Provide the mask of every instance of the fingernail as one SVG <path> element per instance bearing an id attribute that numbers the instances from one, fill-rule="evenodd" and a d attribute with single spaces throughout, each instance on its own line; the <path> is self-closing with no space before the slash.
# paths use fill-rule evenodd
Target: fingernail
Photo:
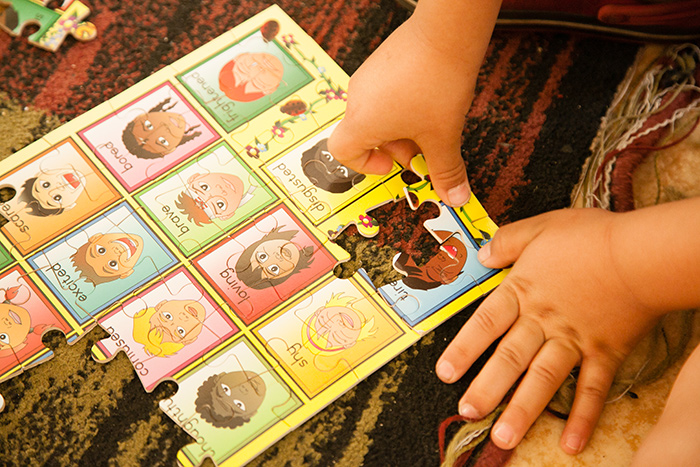
<path id="1" fill-rule="evenodd" d="M 477 259 L 478 257 L 479 262 L 483 264 L 486 260 L 487 261 L 491 254 L 491 243 L 486 243 L 485 245 L 480 248 L 477 254 Z"/>
<path id="2" fill-rule="evenodd" d="M 446 382 L 451 382 L 454 375 L 454 368 L 448 361 L 443 361 L 438 363 L 436 370 L 437 376 L 442 380 Z"/>
<path id="3" fill-rule="evenodd" d="M 461 184 L 448 190 L 447 194 L 448 200 L 448 204 L 453 207 L 457 207 L 462 206 L 467 203 L 470 197 L 471 193 L 469 189 L 468 183 L 465 182 Z"/>
<path id="4" fill-rule="evenodd" d="M 493 432 L 493 436 L 503 444 L 504 446 L 509 447 L 514 438 L 514 433 L 511 427 L 504 423 L 500 423 Z"/>
<path id="5" fill-rule="evenodd" d="M 480 415 L 474 406 L 467 403 L 463 403 L 459 408 L 459 414 L 463 417 L 471 419 L 479 419 Z"/>
<path id="6" fill-rule="evenodd" d="M 583 446 L 583 441 L 581 437 L 575 434 L 572 434 L 567 437 L 566 441 L 566 445 L 569 449 L 575 453 L 579 453 Z"/>

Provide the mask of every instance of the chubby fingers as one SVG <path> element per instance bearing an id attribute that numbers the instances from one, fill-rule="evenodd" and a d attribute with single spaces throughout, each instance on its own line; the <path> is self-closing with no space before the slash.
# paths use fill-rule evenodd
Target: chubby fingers
<path id="1" fill-rule="evenodd" d="M 602 411 L 615 375 L 618 366 L 617 362 L 589 358 L 583 360 L 577 382 L 574 403 L 561 438 L 560 444 L 563 450 L 570 454 L 577 454 L 582 451 L 589 440 Z"/>
<path id="2" fill-rule="evenodd" d="M 580 353 L 577 349 L 569 345 L 562 339 L 553 339 L 545 342 L 529 366 L 528 370 L 502 415 L 494 426 L 491 433 L 492 439 L 496 445 L 502 449 L 513 449 L 522 439 L 530 427 L 546 407 L 548 403 L 574 367 L 580 360 Z"/>
<path id="3" fill-rule="evenodd" d="M 433 187 L 439 197 L 447 204 L 454 207 L 458 207 L 466 204 L 470 197 L 471 193 L 464 161 L 461 154 L 461 131 L 452 131 L 446 130 L 444 134 L 427 136 L 418 141 L 420 147 L 423 151 Z"/>
<path id="4" fill-rule="evenodd" d="M 452 383 L 461 378 L 483 352 L 496 340 L 508 330 L 518 318 L 519 306 L 516 295 L 510 291 L 502 285 L 489 295 L 464 325 L 440 357 L 436 365 L 436 374 L 443 382 Z"/>
<path id="5" fill-rule="evenodd" d="M 361 173 L 374 174 L 386 174 L 392 169 L 394 160 L 407 167 L 409 160 L 420 151 L 417 145 L 412 141 L 405 139 L 387 142 L 369 137 L 371 130 L 355 124 L 351 118 L 347 117 L 338 123 L 328 140 L 328 149 L 335 159 L 345 166 Z"/>

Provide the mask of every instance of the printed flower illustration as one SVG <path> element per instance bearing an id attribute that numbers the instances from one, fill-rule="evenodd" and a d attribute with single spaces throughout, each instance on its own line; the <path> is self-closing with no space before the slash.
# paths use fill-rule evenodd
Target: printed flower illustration
<path id="1" fill-rule="evenodd" d="M 293 34 L 285 34 L 281 36 L 281 38 L 286 47 L 289 48 L 293 45 L 297 44 L 293 36 Z"/>
<path id="2" fill-rule="evenodd" d="M 247 145 L 245 149 L 248 156 L 257 159 L 260 157 L 260 153 L 261 151 L 256 147 L 251 145 Z"/>
<path id="3" fill-rule="evenodd" d="M 287 130 L 287 129 L 282 126 L 281 125 L 279 121 L 275 123 L 276 124 L 272 127 L 272 131 L 275 137 L 283 138 Z"/>
<path id="4" fill-rule="evenodd" d="M 378 224 L 375 219 L 369 216 L 365 215 L 359 215 L 358 220 L 360 221 L 361 225 L 367 228 L 375 227 L 379 225 Z"/>

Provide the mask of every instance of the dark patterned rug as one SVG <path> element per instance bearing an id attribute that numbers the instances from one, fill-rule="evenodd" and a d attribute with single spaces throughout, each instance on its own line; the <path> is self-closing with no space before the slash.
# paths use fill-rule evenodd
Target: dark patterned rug
<path id="1" fill-rule="evenodd" d="M 463 150 L 474 191 L 497 223 L 502 224 L 568 205 L 570 192 L 577 180 L 600 120 L 637 51 L 636 45 L 570 36 L 496 32 L 479 79 L 476 97 L 465 126 Z M 115 95 L 270 5 L 262 1 L 170 0 L 166 1 L 90 0 L 89 5 L 100 36 L 93 42 L 77 43 L 70 37 L 56 54 L 45 52 L 0 32 L 0 157 L 5 157 L 67 121 Z M 97 329 L 70 347 L 58 332 L 47 335 L 44 343 L 55 351 L 54 359 L 0 385 L 8 406 L 0 416 L 0 464 L 14 465 L 174 465 L 177 450 L 192 440 L 158 408 L 158 401 L 177 390 L 175 383 L 162 383 L 151 395 L 144 391 L 127 358 L 121 355 L 105 366 L 91 360 L 90 346 L 107 334 Z M 252 465 L 433 466 L 439 463 L 437 434 L 440 422 L 455 413 L 457 402 L 472 375 L 452 386 L 444 385 L 434 376 L 434 362 L 474 309 L 473 305 L 451 319 L 261 455 Z M 292 0 L 278 2 L 350 75 L 409 14 L 393 1 L 348 0 L 340 2 Z M 437 208 L 427 205 L 414 213 L 404 201 L 374 211 L 382 227 L 378 236 L 368 241 L 352 228 L 337 240 L 354 258 L 336 269 L 342 277 L 363 266 L 378 286 L 396 278 L 389 261 L 399 249 L 420 258 L 420 251 L 433 241 L 426 231 L 414 227 L 437 214 Z"/>

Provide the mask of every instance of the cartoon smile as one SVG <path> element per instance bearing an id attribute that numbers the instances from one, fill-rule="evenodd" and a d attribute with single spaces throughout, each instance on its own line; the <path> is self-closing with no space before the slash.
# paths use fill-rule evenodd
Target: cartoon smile
<path id="1" fill-rule="evenodd" d="M 63 178 L 66 183 L 66 185 L 71 187 L 74 191 L 80 187 L 80 180 L 78 176 L 74 172 L 70 172 L 63 175 Z"/>
<path id="2" fill-rule="evenodd" d="M 125 253 L 127 253 L 127 260 L 131 258 L 135 254 L 137 250 L 137 245 L 132 239 L 125 237 L 114 240 L 114 244 L 115 243 L 122 246 Z"/>
<path id="3" fill-rule="evenodd" d="M 457 257 L 457 253 L 458 251 L 456 246 L 452 245 L 443 245 L 442 244 L 441 249 L 450 256 L 450 258 L 454 259 Z"/>

